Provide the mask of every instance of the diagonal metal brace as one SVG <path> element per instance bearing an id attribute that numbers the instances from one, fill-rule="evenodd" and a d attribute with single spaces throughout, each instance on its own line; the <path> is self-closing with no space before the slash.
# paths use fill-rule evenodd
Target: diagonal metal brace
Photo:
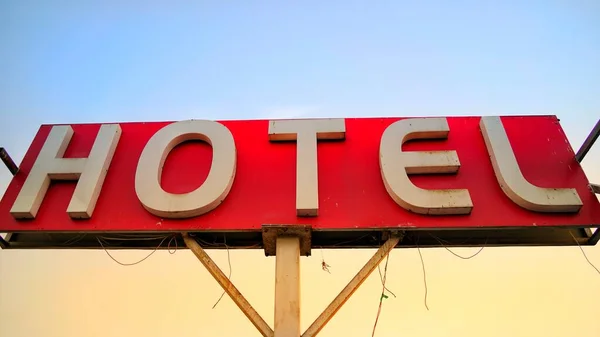
<path id="1" fill-rule="evenodd" d="M 5 165 L 9 170 L 14 177 L 18 172 L 19 168 L 7 152 L 4 147 L 0 147 L 0 158 Z"/>
<path id="2" fill-rule="evenodd" d="M 588 243 L 593 245 L 597 244 L 600 240 L 600 228 L 597 228 L 588 241 Z M 590 183 L 589 185 L 593 193 L 594 192 L 596 194 L 600 194 L 600 185 Z"/>
<path id="3" fill-rule="evenodd" d="M 0 248 L 4 249 L 9 247 L 10 245 L 10 238 L 12 234 L 13 233 L 8 233 L 4 239 L 0 234 Z"/>
<path id="4" fill-rule="evenodd" d="M 186 233 L 182 233 L 183 238 L 188 248 L 191 250 L 224 290 L 263 336 L 268 337 L 274 337 L 274 332 L 264 320 L 221 270 L 199 244 L 196 240 L 192 238 Z"/>
<path id="5" fill-rule="evenodd" d="M 599 119 L 595 126 L 586 139 L 576 154 L 575 157 L 578 162 L 581 162 L 589 151 L 599 136 L 600 134 L 600 121 Z"/>
<path id="6" fill-rule="evenodd" d="M 576 154 L 575 157 L 578 162 L 582 161 L 591 148 L 600 135 L 600 120 L 598 120 L 596 124 Z M 588 243 L 594 245 L 600 241 L 600 228 L 598 228 L 588 241 Z M 589 186 L 593 193 L 600 194 L 600 185 L 590 183 Z"/>
<path id="7" fill-rule="evenodd" d="M 338 295 L 302 335 L 301 337 L 315 337 L 329 321 L 368 277 L 380 263 L 392 250 L 400 241 L 402 237 L 402 233 L 398 233 L 392 235 L 377 251 L 371 258 Z"/>
<path id="8" fill-rule="evenodd" d="M 600 241 L 600 228 L 597 228 L 595 232 L 592 235 L 588 241 L 588 244 L 595 245 Z"/>

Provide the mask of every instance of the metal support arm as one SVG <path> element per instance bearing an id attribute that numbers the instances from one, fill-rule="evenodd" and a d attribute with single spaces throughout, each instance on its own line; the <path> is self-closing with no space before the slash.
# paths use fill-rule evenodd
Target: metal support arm
<path id="1" fill-rule="evenodd" d="M 576 154 L 575 157 L 578 162 L 582 161 L 600 135 L 600 120 L 598 120 L 596 124 Z M 600 228 L 598 228 L 590 238 L 587 242 L 594 245 L 600 240 Z M 589 185 L 592 191 L 596 194 L 600 194 L 600 185 L 591 183 Z"/>
<path id="2" fill-rule="evenodd" d="M 392 250 L 400 241 L 401 237 L 399 236 L 393 236 L 385 242 L 371 258 L 338 295 L 304 333 L 302 337 L 315 337 L 329 321 L 368 277 L 374 270 L 377 266 Z"/>
<path id="3" fill-rule="evenodd" d="M 7 152 L 4 147 L 0 147 L 0 158 L 5 165 L 9 170 L 13 176 L 15 176 L 19 170 L 19 168 Z"/>
<path id="4" fill-rule="evenodd" d="M 195 239 L 191 238 L 187 233 L 181 233 L 187 246 L 194 254 L 225 291 L 259 331 L 264 337 L 274 337 L 274 332 L 270 327 L 233 284 L 198 243 Z"/>
<path id="5" fill-rule="evenodd" d="M 575 157 L 578 162 L 581 162 L 589 151 L 599 136 L 600 134 L 600 121 L 599 119 L 595 126 L 586 139 L 579 150 L 578 151 Z"/>

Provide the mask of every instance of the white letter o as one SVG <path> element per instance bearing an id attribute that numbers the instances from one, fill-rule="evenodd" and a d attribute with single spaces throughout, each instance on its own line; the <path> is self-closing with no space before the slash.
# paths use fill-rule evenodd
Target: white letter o
<path id="1" fill-rule="evenodd" d="M 165 218 L 188 218 L 204 214 L 216 208 L 227 196 L 232 186 L 236 171 L 236 149 L 233 137 L 228 128 L 218 122 L 203 120 L 190 120 L 172 123 L 166 126 L 153 135 L 146 145 L 139 159 L 135 179 L 135 188 L 138 198 L 146 210 L 155 215 Z M 212 164 L 208 175 L 204 183 L 192 192 L 179 194 L 167 193 L 160 184 L 163 165 L 170 151 L 179 144 L 189 140 L 201 140 L 211 145 L 213 149 Z"/>

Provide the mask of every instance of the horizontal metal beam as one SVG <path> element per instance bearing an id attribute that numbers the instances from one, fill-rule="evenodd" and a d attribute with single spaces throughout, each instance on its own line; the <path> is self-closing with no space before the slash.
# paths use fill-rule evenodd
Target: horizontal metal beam
<path id="1" fill-rule="evenodd" d="M 487 246 L 494 247 L 517 246 L 571 246 L 576 244 L 570 233 L 575 234 L 578 242 L 582 245 L 592 244 L 583 230 L 572 231 L 577 227 L 568 226 L 556 227 L 531 226 L 519 228 L 483 228 L 405 230 L 406 234 L 402 242 L 395 248 L 417 248 L 440 247 L 441 243 L 447 247 L 474 247 Z M 10 249 L 104 249 L 114 250 L 129 249 L 179 249 L 187 247 L 181 237 L 173 236 L 173 232 L 45 232 L 33 232 L 15 232 L 10 239 L 6 239 Z M 311 247 L 324 249 L 379 248 L 389 229 L 370 229 L 372 230 L 328 231 L 312 230 Z M 261 230 L 248 232 L 200 231 L 192 233 L 199 243 L 204 249 L 264 249 Z M 600 224 L 587 226 L 591 228 L 600 228 Z M 99 238 L 105 247 L 100 246 Z M 166 236 L 174 238 L 163 240 Z"/>
<path id="2" fill-rule="evenodd" d="M 600 134 L 600 120 L 598 120 L 595 126 L 586 139 L 576 154 L 576 161 L 581 162 L 589 151 L 599 136 Z"/>

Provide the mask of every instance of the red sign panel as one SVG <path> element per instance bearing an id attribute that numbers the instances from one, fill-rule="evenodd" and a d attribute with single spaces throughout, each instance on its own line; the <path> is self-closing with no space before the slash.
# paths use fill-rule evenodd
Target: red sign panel
<path id="1" fill-rule="evenodd" d="M 259 230 L 263 224 L 307 224 L 318 230 L 348 230 L 382 228 L 455 228 L 558 226 L 593 227 L 600 223 L 600 205 L 588 186 L 588 182 L 556 118 L 552 116 L 529 116 L 525 117 L 502 117 L 500 125 L 484 126 L 480 117 L 452 117 L 435 119 L 448 127 L 446 133 L 419 127 L 418 119 L 388 118 L 342 119 L 343 133 L 332 136 L 324 132 L 322 138 L 333 138 L 316 142 L 318 187 L 316 196 L 319 209 L 313 214 L 303 214 L 297 207 L 297 192 L 311 186 L 310 174 L 297 178 L 297 159 L 306 160 L 311 154 L 298 154 L 299 145 L 289 131 L 281 131 L 280 138 L 268 136 L 273 123 L 265 120 L 220 122 L 233 137 L 235 145 L 235 167 L 232 184 L 212 208 L 200 215 L 188 214 L 181 219 L 154 215 L 140 202 L 154 196 L 141 196 L 136 193 L 136 175 L 153 169 L 165 194 L 180 194 L 194 191 L 206 181 L 214 158 L 227 162 L 205 142 L 183 142 L 168 153 L 160 176 L 158 167 L 140 167 L 142 154 L 152 137 L 172 122 L 119 123 L 121 133 L 111 159 L 103 163 L 106 174 L 97 191 L 95 206 L 89 217 L 66 213 L 78 182 L 57 179 L 79 179 L 74 172 L 48 172 L 51 183 L 32 219 L 12 209 L 36 161 L 54 126 L 45 124 L 40 129 L 0 204 L 0 232 L 40 231 L 197 231 L 201 230 L 234 231 Z M 99 135 L 100 124 L 71 125 L 73 133 L 62 158 L 87 158 Z M 411 189 L 404 190 L 397 178 L 408 173 Z M 452 155 L 437 157 L 433 151 L 452 151 L 460 164 L 452 164 Z M 569 189 L 571 200 L 546 189 Z M 471 207 L 461 208 L 453 197 L 470 199 Z M 310 133 L 305 133 L 306 151 L 311 151 Z M 508 140 L 509 148 L 502 148 L 502 130 Z M 436 208 L 426 207 L 439 201 L 448 202 Z M 510 165 L 509 160 L 514 153 L 517 165 Z M 468 193 L 459 195 L 447 190 L 462 190 Z M 541 196 L 548 199 L 537 204 L 534 199 Z M 399 157 L 407 153 L 418 154 L 413 157 Z M 171 145 L 187 140 L 184 136 Z M 439 190 L 436 197 L 428 190 Z M 153 156 L 153 150 L 146 150 L 148 156 Z M 24 200 L 33 196 L 23 195 Z"/>

